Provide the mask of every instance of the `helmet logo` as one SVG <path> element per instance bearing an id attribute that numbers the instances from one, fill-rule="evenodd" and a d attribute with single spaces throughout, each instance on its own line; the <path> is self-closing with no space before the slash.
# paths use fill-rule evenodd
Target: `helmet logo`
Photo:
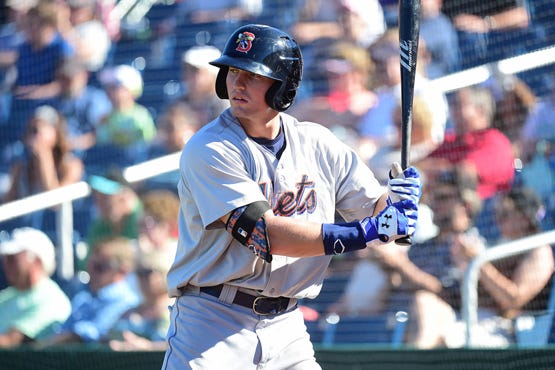
<path id="1" fill-rule="evenodd" d="M 250 32 L 244 32 L 239 34 L 237 39 L 236 42 L 238 45 L 236 49 L 238 51 L 246 53 L 250 50 L 252 46 L 252 42 L 255 38 L 254 34 Z"/>

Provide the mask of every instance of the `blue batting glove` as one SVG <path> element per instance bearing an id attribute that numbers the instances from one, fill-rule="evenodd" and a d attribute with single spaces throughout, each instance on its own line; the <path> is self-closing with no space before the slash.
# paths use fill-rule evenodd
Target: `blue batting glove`
<path id="1" fill-rule="evenodd" d="M 388 184 L 389 194 L 393 202 L 397 202 L 401 200 L 410 200 L 417 204 L 419 203 L 422 192 L 422 185 L 419 172 L 415 167 L 410 167 L 401 172 L 400 167 L 398 163 L 394 163 L 389 174 L 389 180 Z"/>
<path id="2" fill-rule="evenodd" d="M 377 239 L 385 243 L 398 238 L 411 235 L 415 232 L 418 210 L 418 204 L 411 199 L 405 199 L 398 202 L 390 204 L 375 217 L 368 217 L 360 221 L 362 227 L 365 233 L 365 239 L 367 243 Z"/>

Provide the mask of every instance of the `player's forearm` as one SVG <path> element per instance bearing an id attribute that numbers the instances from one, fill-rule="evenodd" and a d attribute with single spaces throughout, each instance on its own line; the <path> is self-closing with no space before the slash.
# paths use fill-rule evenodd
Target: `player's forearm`
<path id="1" fill-rule="evenodd" d="M 319 256 L 324 255 L 324 249 L 322 237 L 322 227 L 320 223 L 307 222 L 289 218 L 270 215 L 265 216 L 269 239 L 271 253 L 275 255 L 280 255 L 292 257 L 302 257 Z"/>

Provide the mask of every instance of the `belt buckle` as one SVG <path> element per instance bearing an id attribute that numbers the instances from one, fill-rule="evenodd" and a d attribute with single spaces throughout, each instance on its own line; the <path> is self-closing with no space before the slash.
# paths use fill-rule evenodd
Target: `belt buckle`
<path id="1" fill-rule="evenodd" d="M 253 302 L 252 309 L 255 314 L 263 316 L 276 315 L 284 311 L 287 307 L 283 308 L 281 306 L 281 302 L 279 298 L 273 298 L 260 296 L 255 298 Z M 259 303 L 264 302 L 264 301 L 268 301 L 278 305 L 278 307 L 272 307 L 272 309 L 268 311 L 259 311 L 260 306 L 258 308 Z"/>

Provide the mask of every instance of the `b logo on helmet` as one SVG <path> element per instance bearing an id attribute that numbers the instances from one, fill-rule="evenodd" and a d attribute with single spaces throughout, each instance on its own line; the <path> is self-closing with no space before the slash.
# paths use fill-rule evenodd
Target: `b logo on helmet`
<path id="1" fill-rule="evenodd" d="M 250 50 L 252 46 L 252 42 L 255 38 L 254 34 L 250 32 L 244 32 L 239 34 L 237 39 L 236 42 L 238 45 L 236 49 L 238 51 L 246 53 Z"/>

